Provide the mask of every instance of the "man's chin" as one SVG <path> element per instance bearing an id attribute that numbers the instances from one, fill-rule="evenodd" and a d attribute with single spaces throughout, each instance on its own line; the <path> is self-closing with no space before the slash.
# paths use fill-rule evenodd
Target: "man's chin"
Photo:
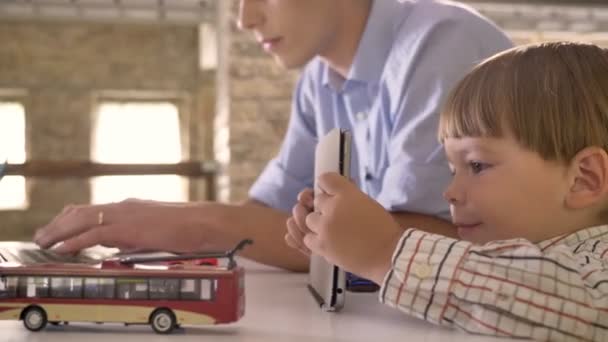
<path id="1" fill-rule="evenodd" d="M 301 68 L 308 63 L 309 60 L 298 60 L 294 58 L 282 57 L 283 56 L 273 55 L 275 62 L 283 68 L 289 70 L 299 69 Z"/>

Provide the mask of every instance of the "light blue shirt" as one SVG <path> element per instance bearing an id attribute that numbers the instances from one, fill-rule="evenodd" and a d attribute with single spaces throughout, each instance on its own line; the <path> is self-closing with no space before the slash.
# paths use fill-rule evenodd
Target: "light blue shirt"
<path id="1" fill-rule="evenodd" d="M 425 0 L 411 1 L 375 0 L 363 35 L 347 78 L 341 77 L 319 58 L 310 62 L 303 72 L 294 93 L 292 113 L 285 138 L 279 153 L 267 166 L 249 191 L 250 197 L 288 213 L 296 202 L 297 194 L 303 189 L 313 185 L 315 147 L 319 138 L 338 126 L 353 133 L 351 177 L 362 190 L 390 211 L 403 211 L 427 214 L 449 219 L 449 207 L 442 194 L 451 177 L 443 149 L 437 139 L 438 121 L 442 103 L 456 83 L 477 63 L 498 52 L 511 47 L 512 43 L 498 28 L 469 8 L 456 3 Z"/>

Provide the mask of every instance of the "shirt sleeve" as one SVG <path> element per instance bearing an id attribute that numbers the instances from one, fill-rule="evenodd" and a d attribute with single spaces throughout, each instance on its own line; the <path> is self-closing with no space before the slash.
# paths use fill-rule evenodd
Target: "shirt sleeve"
<path id="1" fill-rule="evenodd" d="M 604 259 L 608 247 L 605 242 L 587 241 L 572 248 L 563 245 L 547 251 L 526 240 L 520 239 L 492 242 L 482 246 L 409 228 L 403 235 L 393 257 L 391 270 L 386 276 L 380 294 L 380 301 L 406 313 L 437 324 L 456 327 L 471 333 L 555 341 L 584 340 L 605 341 L 608 337 L 608 260 Z"/>
<path id="2" fill-rule="evenodd" d="M 372 132 L 378 132 L 376 138 L 388 144 L 388 167 L 374 178 L 382 185 L 376 200 L 388 210 L 416 212 L 438 216 L 446 219 L 450 218 L 447 202 L 443 199 L 442 194 L 451 178 L 442 145 L 438 142 L 437 135 L 439 116 L 444 101 L 451 90 L 460 79 L 479 62 L 499 51 L 511 46 L 511 42 L 496 31 L 497 38 L 483 37 L 483 33 L 475 32 L 462 20 L 453 19 L 437 23 L 429 27 L 417 22 L 421 27 L 404 27 L 403 30 L 419 30 L 402 35 L 409 37 L 414 37 L 396 44 L 387 65 L 386 74 L 388 87 L 382 90 L 388 99 L 395 99 L 384 104 L 382 121 L 388 122 L 387 131 L 381 132 L 372 128 Z"/>
<path id="3" fill-rule="evenodd" d="M 277 156 L 271 160 L 249 190 L 249 196 L 271 207 L 289 213 L 297 201 L 297 194 L 305 188 L 312 188 L 314 173 L 314 157 L 317 138 L 315 127 L 315 118 L 311 108 L 307 103 L 305 86 L 309 83 L 304 72 L 296 86 L 293 97 L 291 115 L 286 134 L 280 150 Z"/>

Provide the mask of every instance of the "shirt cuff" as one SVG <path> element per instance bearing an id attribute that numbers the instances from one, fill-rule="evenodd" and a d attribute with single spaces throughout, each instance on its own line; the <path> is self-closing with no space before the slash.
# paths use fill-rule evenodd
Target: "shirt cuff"
<path id="1" fill-rule="evenodd" d="M 441 323 L 449 307 L 449 294 L 454 280 L 458 275 L 458 267 L 471 244 L 466 242 L 414 229 L 407 229 L 401 238 L 393 255 L 391 270 L 386 275 L 379 294 L 381 302 L 409 314 L 437 324 Z"/>

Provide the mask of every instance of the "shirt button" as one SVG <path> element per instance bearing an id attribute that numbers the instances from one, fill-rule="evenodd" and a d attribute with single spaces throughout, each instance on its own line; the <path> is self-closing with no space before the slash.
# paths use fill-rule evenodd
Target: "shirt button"
<path id="1" fill-rule="evenodd" d="M 495 289 L 494 291 L 493 289 L 494 294 L 496 295 L 496 299 L 499 301 L 508 301 L 511 297 L 511 296 L 505 293 L 499 291 Z"/>
<path id="2" fill-rule="evenodd" d="M 424 279 L 432 275 L 433 270 L 431 266 L 427 264 L 417 264 L 414 269 L 414 273 L 418 278 L 423 279 Z"/>
<path id="3" fill-rule="evenodd" d="M 366 120 L 368 115 L 366 112 L 359 112 L 355 114 L 355 117 L 356 121 L 360 122 Z"/>

